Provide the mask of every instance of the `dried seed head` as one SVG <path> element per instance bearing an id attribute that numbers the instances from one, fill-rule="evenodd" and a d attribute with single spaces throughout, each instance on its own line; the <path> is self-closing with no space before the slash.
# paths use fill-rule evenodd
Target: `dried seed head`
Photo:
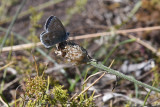
<path id="1" fill-rule="evenodd" d="M 92 59 L 88 54 L 86 50 L 82 47 L 77 44 L 66 41 L 58 44 L 57 45 L 57 50 L 54 52 L 59 56 L 61 56 L 65 58 L 67 62 L 70 62 L 74 64 L 75 65 L 79 64 L 86 63 Z"/>

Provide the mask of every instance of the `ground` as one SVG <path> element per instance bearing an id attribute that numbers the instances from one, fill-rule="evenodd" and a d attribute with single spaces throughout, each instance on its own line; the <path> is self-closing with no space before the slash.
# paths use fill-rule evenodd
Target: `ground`
<path id="1" fill-rule="evenodd" d="M 52 15 L 57 16 L 62 22 L 65 27 L 66 31 L 70 33 L 70 37 L 74 37 L 89 34 L 95 34 L 103 32 L 111 32 L 111 34 L 101 37 L 82 39 L 78 40 L 74 39 L 72 41 L 86 49 L 89 55 L 100 63 L 102 63 L 106 66 L 109 66 L 114 59 L 114 61 L 111 68 L 117 70 L 135 78 L 147 84 L 159 87 L 159 66 L 160 58 L 158 54 L 160 43 L 160 30 L 154 30 L 156 29 L 135 32 L 134 29 L 158 26 L 160 23 L 160 4 L 159 0 L 153 0 L 149 1 L 141 0 L 143 1 L 135 0 L 132 1 L 126 0 L 58 0 L 54 1 L 42 0 L 27 0 L 21 12 L 13 25 L 12 32 L 7 39 L 5 44 L 3 47 L 26 44 L 26 39 L 34 43 L 39 41 L 40 32 L 44 31 L 43 27 L 48 17 Z M 50 90 L 56 83 L 64 86 L 63 88 L 68 90 L 68 93 L 71 98 L 75 93 L 79 93 L 83 90 L 82 85 L 86 78 L 85 75 L 88 77 L 99 70 L 86 64 L 73 65 L 65 63 L 64 58 L 56 56 L 55 52 L 56 46 L 51 49 L 47 49 L 42 45 L 38 47 L 47 55 L 43 55 L 34 47 L 27 49 L 21 49 L 17 51 L 3 52 L 0 53 L 0 68 L 14 61 L 14 63 L 4 69 L 0 69 L 0 76 L 1 90 L 2 94 L 8 103 L 15 101 L 15 93 L 17 93 L 17 98 L 23 95 L 25 90 L 26 78 L 32 78 L 36 76 L 36 68 L 34 65 L 35 60 L 38 66 L 39 76 L 43 71 L 45 72 L 44 77 L 50 76 L 51 82 Z M 115 76 L 110 74 L 106 74 L 92 87 L 87 91 L 87 95 L 90 97 L 95 90 L 94 96 L 100 95 L 94 99 L 95 104 L 100 107 L 113 106 L 121 107 L 126 106 L 133 106 L 143 105 L 146 97 L 149 90 L 143 87 L 140 87 L 133 83 L 117 77 L 117 82 Z M 21 3 L 21 0 L 12 0 L 8 3 L 2 0 L 0 6 L 0 21 L 1 27 L 7 29 L 12 20 L 7 20 L 8 18 L 12 19 Z M 151 92 L 145 104 L 152 106 L 158 104 L 159 93 Z M 96 80 L 102 74 L 98 74 L 87 81 L 86 86 L 88 86 Z M 155 65 L 146 70 L 144 66 L 139 66 L 143 64 L 149 66 L 151 59 Z M 5 35 L 4 30 L 0 30 L 0 45 Z M 132 29 L 130 33 L 121 33 L 117 34 L 116 31 L 122 30 L 126 30 L 128 29 Z M 131 37 L 138 38 L 143 42 L 138 42 L 137 40 L 131 41 L 126 41 L 134 38 Z M 18 39 L 15 33 L 19 34 L 24 39 Z M 48 59 L 50 57 L 57 62 L 54 63 Z M 62 68 L 66 72 L 62 74 Z M 125 66 L 124 72 L 121 68 Z M 133 70 L 129 71 L 131 65 Z M 34 61 L 33 55 L 35 59 Z"/>

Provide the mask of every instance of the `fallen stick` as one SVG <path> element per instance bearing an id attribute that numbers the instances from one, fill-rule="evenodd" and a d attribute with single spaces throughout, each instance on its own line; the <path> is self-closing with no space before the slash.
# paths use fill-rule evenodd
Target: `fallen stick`
<path id="1" fill-rule="evenodd" d="M 24 44 L 13 46 L 6 47 L 2 48 L 2 52 L 3 52 L 12 51 L 10 50 L 15 51 L 22 50 L 31 48 L 36 46 L 40 46 L 43 44 L 40 42 L 36 43 L 32 43 Z M 114 31 L 115 34 L 123 34 L 127 35 L 125 34 L 130 33 L 140 32 L 147 31 L 160 30 L 160 26 L 154 26 L 154 27 L 138 28 L 134 29 L 120 30 Z M 112 32 L 105 32 L 99 33 L 89 34 L 78 36 L 73 37 L 69 37 L 69 40 L 75 40 L 84 39 L 96 37 L 109 35 L 113 34 L 113 30 Z M 160 53 L 158 53 L 156 49 L 150 45 L 144 42 L 138 38 L 137 37 L 137 41 L 135 41 L 139 43 L 150 50 L 154 53 L 159 56 L 160 54 Z M 129 35 L 127 36 L 130 38 L 133 38 L 133 35 L 132 37 Z"/>

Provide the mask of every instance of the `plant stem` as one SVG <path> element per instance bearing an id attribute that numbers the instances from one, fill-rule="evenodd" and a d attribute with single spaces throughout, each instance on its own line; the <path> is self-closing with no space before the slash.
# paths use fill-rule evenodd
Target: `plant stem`
<path id="1" fill-rule="evenodd" d="M 145 107 L 147 100 L 149 96 L 152 91 L 151 89 L 147 94 L 144 100 L 144 102 L 143 107 Z M 153 87 L 155 84 L 155 80 L 152 85 Z"/>
<path id="2" fill-rule="evenodd" d="M 132 77 L 125 75 L 122 73 L 118 71 L 111 69 L 110 68 L 103 65 L 103 64 L 91 61 L 92 62 L 87 63 L 102 70 L 104 70 L 110 73 L 111 74 L 115 75 L 121 78 L 126 79 L 138 85 L 142 85 L 141 86 L 149 89 L 153 91 L 159 92 L 160 94 L 160 89 L 153 87 L 147 84 L 141 82 L 137 80 Z"/>
<path id="3" fill-rule="evenodd" d="M 121 42 L 114 47 L 112 49 L 108 54 L 105 59 L 104 58 L 103 64 L 105 64 L 109 58 L 119 46 L 129 43 L 134 42 L 136 41 L 135 37 L 134 39 L 129 39 Z"/>

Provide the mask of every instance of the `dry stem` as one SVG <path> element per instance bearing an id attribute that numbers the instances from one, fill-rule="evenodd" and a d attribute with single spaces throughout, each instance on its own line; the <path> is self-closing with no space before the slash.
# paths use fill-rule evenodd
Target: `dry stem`
<path id="1" fill-rule="evenodd" d="M 143 41 L 138 38 L 135 37 L 131 35 L 126 35 L 128 33 L 147 31 L 158 30 L 160 30 L 160 26 L 154 26 L 154 27 L 138 28 L 134 29 L 120 30 L 115 31 L 115 34 L 123 34 L 127 36 L 130 38 L 134 38 L 138 39 L 135 41 L 139 43 L 150 50 L 158 56 L 160 55 L 160 52 L 157 52 L 157 49 L 156 49 L 150 45 Z M 2 52 L 11 51 L 9 50 L 16 51 L 26 49 L 32 48 L 32 47 L 36 46 L 40 46 L 43 44 L 39 42 L 37 43 L 31 43 L 18 45 L 14 46 L 4 47 L 2 50 Z M 69 40 L 74 40 L 83 39 L 97 37 L 102 36 L 111 35 L 112 32 L 101 32 L 103 33 L 88 34 L 74 37 L 70 37 Z"/>

